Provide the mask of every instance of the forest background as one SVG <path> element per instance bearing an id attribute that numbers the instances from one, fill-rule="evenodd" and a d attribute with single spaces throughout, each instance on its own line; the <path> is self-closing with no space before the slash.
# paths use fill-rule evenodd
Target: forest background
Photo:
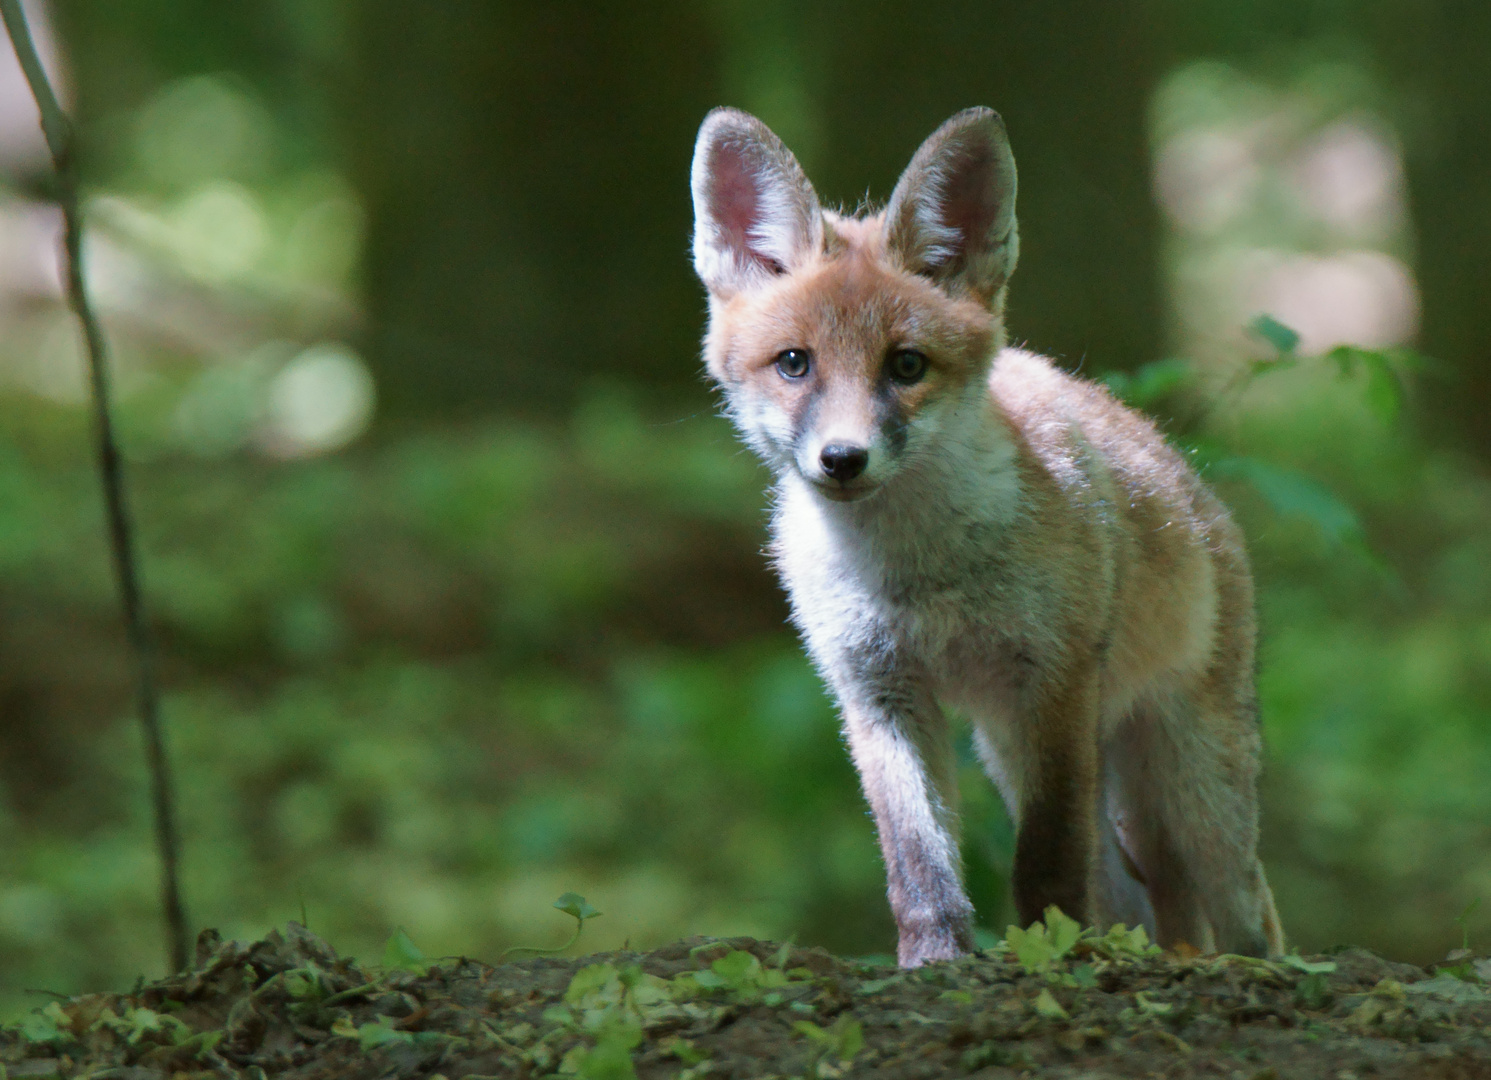
<path id="1" fill-rule="evenodd" d="M 1491 817 L 1491 4 L 1442 0 L 1086 0 L 792 5 L 778 0 L 396 4 L 386 0 L 140 0 L 127 4 L 30 3 L 51 69 L 80 125 L 90 280 L 109 331 L 179 794 L 191 922 L 247 937 L 301 915 L 343 952 L 373 958 L 400 925 L 428 953 L 482 956 L 566 936 L 552 898 L 575 889 L 606 914 L 585 928 L 586 948 L 742 933 L 880 955 L 894 942 L 874 836 L 828 700 L 785 621 L 787 607 L 762 555 L 766 478 L 717 416 L 697 358 L 704 301 L 688 264 L 688 164 L 697 123 L 717 103 L 755 111 L 793 147 L 827 202 L 882 200 L 919 141 L 957 108 L 986 103 L 1005 115 L 1019 167 L 1022 258 L 1009 301 L 1011 334 L 1152 411 L 1233 504 L 1253 545 L 1263 626 L 1264 854 L 1291 940 L 1307 951 L 1349 941 L 1420 963 L 1490 935 Z M 162 969 L 156 854 L 90 440 L 79 338 L 57 291 L 57 223 L 35 113 L 7 49 L 0 56 L 0 1017 L 37 1003 L 26 991 L 119 988 Z M 985 935 L 1003 933 L 1012 838 L 1002 807 L 965 746 L 962 781 L 969 883 Z"/>

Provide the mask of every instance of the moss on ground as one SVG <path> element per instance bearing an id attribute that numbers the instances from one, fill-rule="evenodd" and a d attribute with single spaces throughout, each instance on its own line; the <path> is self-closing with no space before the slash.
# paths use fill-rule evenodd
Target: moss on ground
<path id="1" fill-rule="evenodd" d="M 648 953 L 614 952 L 573 959 L 537 958 L 495 966 L 468 958 L 425 961 L 399 937 L 378 969 L 341 957 L 316 936 L 295 923 L 259 942 L 224 941 L 205 931 L 192 970 L 121 993 L 99 993 L 51 1002 L 0 1036 L 0 1077 L 145 1080 L 224 1076 L 318 1078 L 575 1076 L 583 1080 L 665 1077 L 1047 1077 L 1203 1076 L 1347 1080 L 1370 1077 L 1491 1077 L 1491 962 L 1464 955 L 1435 971 L 1387 961 L 1363 950 L 1272 963 L 1242 957 L 1170 956 L 1121 939 L 1084 939 L 1060 951 L 975 956 L 910 972 L 840 959 L 822 951 L 748 939 L 692 939 Z"/>

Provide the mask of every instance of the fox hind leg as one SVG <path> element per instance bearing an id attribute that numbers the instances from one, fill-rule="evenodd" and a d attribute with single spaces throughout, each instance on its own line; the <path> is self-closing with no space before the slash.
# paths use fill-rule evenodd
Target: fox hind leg
<path id="1" fill-rule="evenodd" d="M 1272 897 L 1257 852 L 1258 818 L 1256 787 L 1261 741 L 1252 707 L 1226 707 L 1203 687 L 1197 693 L 1150 700 L 1137 708 L 1111 740 L 1109 761 L 1132 852 L 1148 888 L 1159 943 L 1170 948 L 1184 941 L 1200 949 L 1261 956 L 1282 953 L 1283 939 Z"/>
<path id="2" fill-rule="evenodd" d="M 1111 764 L 1105 761 L 1102 792 L 1100 796 L 1098 828 L 1099 835 L 1098 880 L 1095 885 L 1093 898 L 1094 924 L 1099 932 L 1106 932 L 1115 922 L 1130 927 L 1142 926 L 1153 941 L 1156 937 L 1155 915 L 1143 875 L 1134 858 L 1134 842 L 1128 835 L 1132 827 L 1125 817 L 1117 789 L 1117 781 Z"/>

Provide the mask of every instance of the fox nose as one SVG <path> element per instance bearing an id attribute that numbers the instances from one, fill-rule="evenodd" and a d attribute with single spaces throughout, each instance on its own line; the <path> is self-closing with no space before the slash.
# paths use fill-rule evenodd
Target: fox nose
<path id="1" fill-rule="evenodd" d="M 868 464 L 869 452 L 863 448 L 840 444 L 830 444 L 823 448 L 820 455 L 821 466 L 827 475 L 840 483 L 847 483 L 860 475 Z"/>

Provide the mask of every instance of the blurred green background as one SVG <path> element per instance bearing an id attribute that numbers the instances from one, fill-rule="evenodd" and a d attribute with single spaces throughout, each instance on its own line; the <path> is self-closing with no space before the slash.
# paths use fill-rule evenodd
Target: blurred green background
<path id="1" fill-rule="evenodd" d="M 766 478 L 715 413 L 696 355 L 704 303 L 688 263 L 688 166 L 696 124 L 717 103 L 754 110 L 795 149 L 827 202 L 883 199 L 919 141 L 957 108 L 987 103 L 1004 113 L 1021 171 L 1022 260 L 1009 301 L 1011 334 L 1145 405 L 1205 466 L 1248 530 L 1260 583 L 1266 859 L 1290 939 L 1308 951 L 1348 941 L 1423 962 L 1461 943 L 1460 913 L 1491 890 L 1491 86 L 1491 6 L 1440 0 L 848 3 L 717 0 L 647 4 L 352 0 L 59 0 L 29 6 L 81 129 L 90 221 L 89 274 L 111 337 L 149 600 L 160 637 L 192 922 L 247 937 L 302 914 L 341 950 L 373 959 L 398 925 L 429 953 L 494 957 L 509 944 L 560 942 L 569 929 L 550 901 L 576 889 L 602 910 L 581 947 L 650 946 L 687 934 L 759 934 L 863 955 L 893 948 L 877 848 L 829 703 L 785 622 L 786 606 L 762 556 Z M 56 293 L 56 229 L 30 100 L 4 52 L 0 98 L 0 1015 L 37 1003 L 25 990 L 117 988 L 163 967 L 146 786 L 94 472 L 76 332 Z M 1011 835 L 997 799 L 965 753 L 965 857 L 981 924 L 1003 931 Z M 1491 942 L 1490 903 L 1465 920 L 1473 945 Z"/>

